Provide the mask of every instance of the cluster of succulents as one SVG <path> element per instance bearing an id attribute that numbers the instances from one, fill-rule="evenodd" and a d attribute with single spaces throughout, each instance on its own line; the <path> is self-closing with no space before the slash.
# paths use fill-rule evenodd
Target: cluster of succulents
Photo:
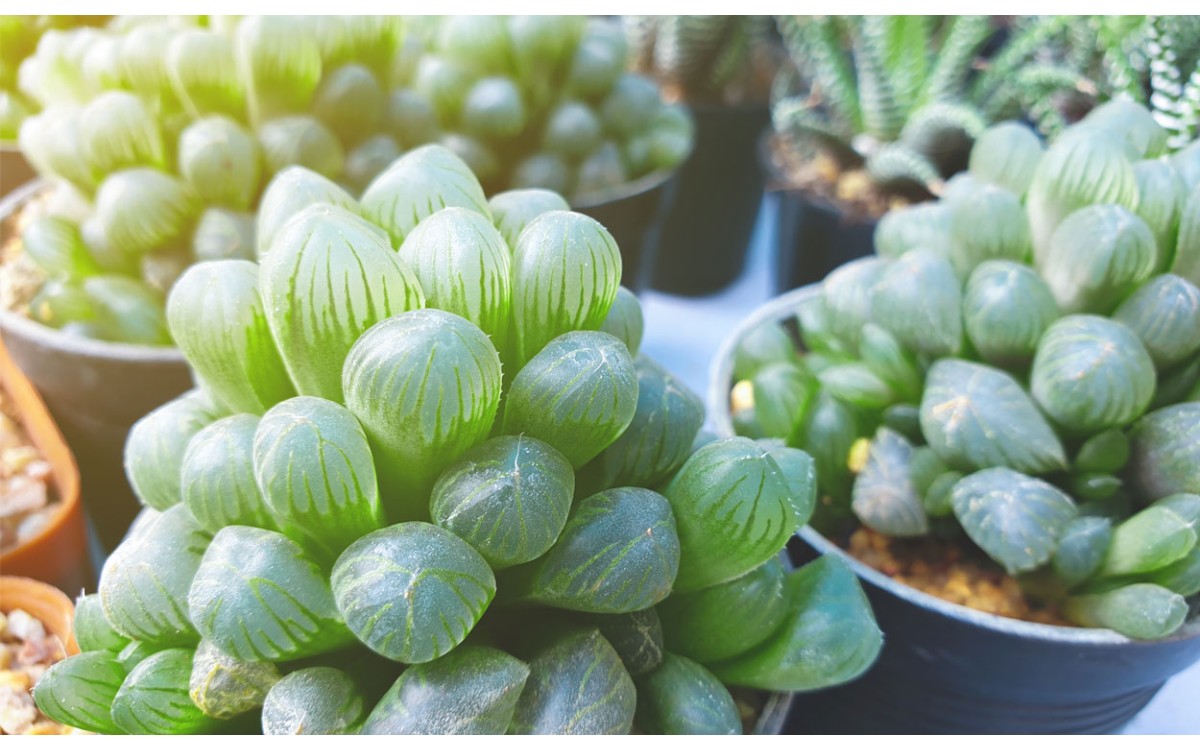
<path id="1" fill-rule="evenodd" d="M 997 32 L 987 16 L 920 17 L 916 16 L 818 17 L 781 16 L 777 23 L 795 67 L 778 76 L 771 109 L 775 130 L 789 148 L 798 152 L 821 151 L 847 167 L 863 166 L 876 185 L 885 190 L 905 194 L 939 194 L 944 180 L 964 169 L 974 140 L 991 122 L 1022 116 L 1064 90 L 1069 91 L 1087 83 L 1080 74 L 1036 59 L 1041 27 L 1014 31 L 983 67 L 980 56 Z"/>
<path id="2" fill-rule="evenodd" d="M 38 322 L 91 338 L 142 344 L 170 344 L 163 308 L 165 296 L 180 274 L 195 261 L 255 257 L 254 212 L 269 179 L 288 166 L 301 165 L 337 182 L 357 197 L 399 154 L 431 142 L 443 143 L 471 164 L 490 194 L 509 187 L 543 187 L 571 196 L 597 193 L 647 173 L 675 166 L 691 149 L 691 123 L 685 110 L 664 104 L 653 81 L 624 73 L 624 41 L 618 26 L 565 17 L 474 17 L 425 22 L 389 17 L 267 17 L 165 20 L 47 35 L 20 67 L 20 88 L 42 108 L 20 127 L 20 147 L 40 174 L 57 182 L 64 196 L 25 232 L 25 249 L 49 279 L 27 309 Z"/>
<path id="3" fill-rule="evenodd" d="M 133 428 L 126 446 L 126 471 L 147 512 L 103 567 L 98 594 L 80 599 L 75 627 L 82 654 L 55 665 L 35 689 L 40 709 L 65 724 L 102 732 L 243 731 L 259 721 L 267 733 L 450 733 L 741 732 L 743 723 L 727 685 L 775 692 L 812 689 L 852 679 L 873 662 L 882 640 L 863 592 L 847 565 L 830 558 L 789 573 L 778 554 L 815 505 L 814 462 L 801 450 L 739 438 L 705 437 L 700 398 L 639 351 L 643 323 L 637 299 L 619 286 L 621 257 L 608 231 L 547 190 L 511 190 L 489 199 L 465 163 L 443 146 L 429 145 L 400 157 L 357 200 L 327 178 L 300 166 L 283 171 L 266 189 L 258 215 L 259 263 L 230 258 L 195 264 L 179 279 L 168 300 L 166 321 L 202 386 L 148 414 Z"/>
<path id="4" fill-rule="evenodd" d="M 1167 157 L 1168 132 L 1139 104 L 1117 101 L 1102 105 L 1045 147 L 1031 129 L 1013 122 L 985 130 L 972 149 L 969 172 L 949 182 L 942 200 L 891 212 L 882 219 L 875 234 L 876 255 L 841 267 L 796 312 L 803 355 L 783 327 L 774 323 L 749 333 L 739 344 L 735 366 L 735 424 L 742 435 L 782 438 L 813 455 L 824 499 L 817 522 L 831 532 L 852 519 L 889 537 L 943 536 L 974 545 L 1024 584 L 1030 597 L 1056 604 L 1069 620 L 1147 640 L 1178 630 L 1200 590 L 1200 156 L 1200 141 Z"/>
<path id="5" fill-rule="evenodd" d="M 623 16 L 622 21 L 631 64 L 634 70 L 653 76 L 682 100 L 690 103 L 763 101 L 772 76 L 778 65 L 777 44 L 774 38 L 773 19 L 769 16 Z"/>

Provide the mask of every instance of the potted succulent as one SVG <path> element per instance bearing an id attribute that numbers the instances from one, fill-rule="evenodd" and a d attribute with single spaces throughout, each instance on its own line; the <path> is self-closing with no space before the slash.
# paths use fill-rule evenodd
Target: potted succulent
<path id="1" fill-rule="evenodd" d="M 950 178 L 966 168 L 972 142 L 990 122 L 1031 115 L 1044 133 L 1061 124 L 1058 96 L 1092 85 L 1078 71 L 1038 58 L 1042 42 L 1066 22 L 1059 18 L 1032 19 L 1002 31 L 986 16 L 919 17 L 903 16 L 855 18 L 780 16 L 777 22 L 794 66 L 780 70 L 772 101 L 773 138 L 763 148 L 779 203 L 777 289 L 784 290 L 818 281 L 839 264 L 870 254 L 876 220 L 888 210 L 939 196 Z"/>
<path id="2" fill-rule="evenodd" d="M 1149 700 L 1166 679 L 1200 658 L 1200 622 L 1195 618 L 1200 587 L 1200 401 L 1200 142 L 1168 155 L 1167 136 L 1148 111 L 1128 101 L 1100 106 L 1043 150 L 1032 132 L 1016 124 L 998 124 L 981 135 L 970 155 L 970 173 L 938 202 L 891 212 L 880 223 L 876 255 L 845 265 L 820 285 L 785 294 L 755 315 L 727 345 L 715 371 L 711 396 L 719 433 L 781 438 L 814 454 L 823 498 L 800 552 L 843 555 L 863 579 L 889 641 L 878 666 L 863 682 L 816 700 L 825 729 L 868 726 L 879 731 L 1099 731 L 1119 727 Z"/>
<path id="3" fill-rule="evenodd" d="M 654 288 L 671 293 L 693 295 L 710 294 L 731 283 L 741 273 L 760 206 L 765 175 L 757 154 L 758 140 L 769 122 L 768 104 L 770 84 L 783 54 L 770 16 L 623 16 L 631 67 L 660 81 L 666 97 L 688 106 L 696 125 L 696 147 L 681 169 L 675 198 L 664 219 L 651 283 Z"/>
<path id="4" fill-rule="evenodd" d="M 803 451 L 736 438 L 702 439 L 703 402 L 637 349 L 642 331 L 638 300 L 620 287 L 621 255 L 611 235 L 595 219 L 547 205 L 545 191 L 516 191 L 488 202 L 478 179 L 450 149 L 430 144 L 400 157 L 370 184 L 359 201 L 328 203 L 336 186 L 313 172 L 300 172 L 314 189 L 300 200 L 286 172 L 268 185 L 258 216 L 279 226 L 257 263 L 215 260 L 188 269 L 166 304 L 170 331 L 204 386 L 160 408 L 134 426 L 124 461 L 139 498 L 152 510 L 107 561 L 89 617 L 75 621 L 83 654 L 53 667 L 34 693 L 41 710 L 66 724 L 101 732 L 182 733 L 260 728 L 267 733 L 503 733 L 742 732 L 744 714 L 776 716 L 781 692 L 818 689 L 854 678 L 871 665 L 882 640 L 864 596 L 848 566 L 833 557 L 787 573 L 778 552 L 814 506 L 813 462 Z"/>
<path id="5" fill-rule="evenodd" d="M 574 191 L 575 204 L 599 217 L 635 252 L 661 201 L 672 167 L 691 147 L 687 112 L 664 106 L 649 80 L 623 75 L 623 42 L 619 31 L 560 17 L 448 19 L 423 26 L 391 16 L 327 18 L 263 17 L 158 20 L 48 34 L 21 67 L 21 89 L 41 107 L 20 126 L 21 148 L 51 186 L 44 192 L 15 196 L 0 214 L 6 225 L 0 324 L 12 353 L 42 391 L 76 451 L 86 481 L 106 503 L 100 530 L 106 545 L 116 544 L 137 507 L 118 470 L 121 444 L 134 419 L 193 385 L 165 322 L 165 294 L 191 262 L 216 258 L 254 259 L 265 238 L 253 215 L 267 180 L 289 166 L 300 165 L 339 183 L 333 202 L 353 200 L 400 151 L 439 139 L 490 173 L 489 189 L 555 185 Z M 522 163 L 484 163 L 493 150 Z"/>

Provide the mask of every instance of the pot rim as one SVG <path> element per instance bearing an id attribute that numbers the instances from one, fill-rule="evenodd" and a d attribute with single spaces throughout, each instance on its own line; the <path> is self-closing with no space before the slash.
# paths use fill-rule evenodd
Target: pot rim
<path id="1" fill-rule="evenodd" d="M 686 156 L 674 168 L 657 170 L 641 177 L 604 190 L 580 194 L 568 201 L 570 210 L 578 212 L 593 209 L 630 198 L 649 193 L 666 185 L 679 171 L 682 166 L 690 157 L 694 148 L 694 140 Z"/>
<path id="2" fill-rule="evenodd" d="M 798 531 L 800 538 L 823 554 L 835 554 L 850 566 L 859 578 L 884 591 L 915 606 L 973 626 L 1031 640 L 1055 642 L 1065 645 L 1122 646 L 1147 646 L 1200 637 L 1200 617 L 1195 617 L 1170 636 L 1152 641 L 1134 640 L 1109 629 L 1040 624 L 992 614 L 947 601 L 898 582 L 853 557 L 808 525 Z M 732 385 L 733 357 L 738 342 L 750 331 L 762 324 L 783 319 L 793 314 L 799 304 L 819 293 L 822 285 L 818 283 L 798 288 L 770 300 L 742 321 L 723 342 L 710 367 L 708 411 L 715 433 L 722 438 L 736 436 L 728 403 L 729 389 Z"/>
<path id="3" fill-rule="evenodd" d="M 22 576 L 0 575 L 0 591 L 5 592 L 2 612 L 7 613 L 15 609 L 25 609 L 34 617 L 41 621 L 48 631 L 59 638 L 67 656 L 78 654 L 80 650 L 74 634 L 73 623 L 75 606 L 70 597 L 53 585 L 34 579 Z M 55 622 L 47 621 L 47 610 L 52 610 L 62 617 Z M 64 627 L 67 633 L 61 632 Z"/>
<path id="4" fill-rule="evenodd" d="M 50 348 L 96 359 L 108 360 L 141 361 L 167 364 L 186 363 L 184 356 L 177 348 L 169 346 L 152 346 L 88 339 L 69 335 L 10 310 L 0 310 L 0 332 L 39 342 Z M 53 186 L 50 181 L 38 178 L 16 189 L 0 200 L 0 221 L 5 220 L 41 192 Z"/>

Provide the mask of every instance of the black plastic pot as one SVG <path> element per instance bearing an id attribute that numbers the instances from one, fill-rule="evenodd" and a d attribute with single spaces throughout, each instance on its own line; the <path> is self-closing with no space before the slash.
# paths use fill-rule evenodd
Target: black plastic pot
<path id="1" fill-rule="evenodd" d="M 690 105 L 695 124 L 695 144 L 691 155 L 681 168 L 674 202 L 664 218 L 662 233 L 651 282 L 653 288 L 667 293 L 696 296 L 714 293 L 736 280 L 744 268 L 749 243 L 762 199 L 765 176 L 762 165 L 756 155 L 760 136 L 769 122 L 769 110 L 765 103 L 751 106 Z"/>
<path id="2" fill-rule="evenodd" d="M 622 284 L 635 292 L 643 291 L 649 283 L 660 241 L 663 217 L 674 199 L 676 189 L 678 170 L 656 172 L 602 193 L 580 196 L 571 202 L 571 209 L 592 217 L 606 227 L 618 244 L 622 259 Z"/>
<path id="3" fill-rule="evenodd" d="M 0 198 L 6 196 L 21 186 L 35 179 L 36 173 L 26 159 L 21 151 L 15 145 L 0 145 Z"/>
<path id="4" fill-rule="evenodd" d="M 0 311 L 0 333 L 13 359 L 40 392 L 75 455 L 80 468 L 84 504 L 105 550 L 114 548 L 140 508 L 128 484 L 123 469 L 123 449 L 127 433 L 136 420 L 154 408 L 192 387 L 192 378 L 184 357 L 175 348 L 128 345 L 73 337 L 9 311 Z M 0 200 L 0 222 L 30 200 L 43 185 L 35 182 Z"/>
<path id="5" fill-rule="evenodd" d="M 1152 642 L 1134 641 L 1109 630 L 1042 625 L 1001 617 L 952 604 L 899 583 L 851 557 L 810 528 L 804 528 L 789 549 L 798 565 L 825 553 L 841 556 L 860 577 L 886 641 L 875 667 L 856 682 L 813 695 L 798 695 L 786 731 L 801 733 L 1093 733 L 1113 731 L 1128 722 L 1170 678 L 1200 659 L 1200 617 L 1195 617 L 1175 636 Z M 724 344 L 713 363 L 709 395 L 710 415 L 719 436 L 734 435 L 729 408 L 733 351 L 742 336 L 764 322 L 788 320 L 802 300 L 818 292 L 814 285 L 775 298 L 746 319 Z"/>

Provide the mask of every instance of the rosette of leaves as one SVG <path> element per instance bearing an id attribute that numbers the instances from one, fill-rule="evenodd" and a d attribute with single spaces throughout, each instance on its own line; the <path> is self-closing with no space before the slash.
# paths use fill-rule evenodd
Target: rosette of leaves
<path id="1" fill-rule="evenodd" d="M 984 131 L 970 155 L 970 170 L 940 202 L 896 210 L 879 223 L 876 255 L 837 269 L 796 312 L 800 343 L 774 322 L 745 335 L 734 354 L 733 418 L 740 435 L 779 440 L 810 453 L 819 470 L 822 499 L 817 521 L 826 532 L 843 533 L 856 522 L 890 538 L 940 536 L 977 549 L 1027 586 L 1027 597 L 1053 603 L 1075 624 L 1109 628 L 1138 639 L 1164 638 L 1179 629 L 1200 589 L 1195 513 L 1199 507 L 1200 305 L 1195 242 L 1197 181 L 1180 155 L 1148 158 L 1166 139 L 1166 130 L 1136 104 L 1107 104 L 1044 147 L 1026 126 L 1008 122 Z"/>
<path id="2" fill-rule="evenodd" d="M 428 210 L 440 197 L 483 196 L 476 176 L 444 146 L 427 146 L 400 158 L 367 189 L 370 200 L 358 205 L 324 178 L 297 167 L 274 178 L 256 220 L 272 237 L 258 265 L 248 260 L 217 260 L 193 267 L 170 295 L 168 322 L 204 386 L 140 420 L 125 449 L 128 474 L 150 513 L 108 560 L 97 595 L 80 600 L 75 630 L 84 653 L 52 667 L 36 691 L 37 704 L 57 721 L 99 732 L 380 733 L 739 733 L 743 728 L 734 688 L 768 691 L 812 689 L 851 680 L 872 664 L 882 639 L 862 590 L 848 568 L 832 560 L 789 572 L 778 554 L 815 507 L 815 462 L 803 451 L 739 438 L 703 444 L 701 400 L 638 350 L 644 320 L 636 297 L 619 288 L 620 255 L 606 229 L 543 191 L 517 191 L 500 200 Z M 390 236 L 409 220 L 399 251 Z"/>

